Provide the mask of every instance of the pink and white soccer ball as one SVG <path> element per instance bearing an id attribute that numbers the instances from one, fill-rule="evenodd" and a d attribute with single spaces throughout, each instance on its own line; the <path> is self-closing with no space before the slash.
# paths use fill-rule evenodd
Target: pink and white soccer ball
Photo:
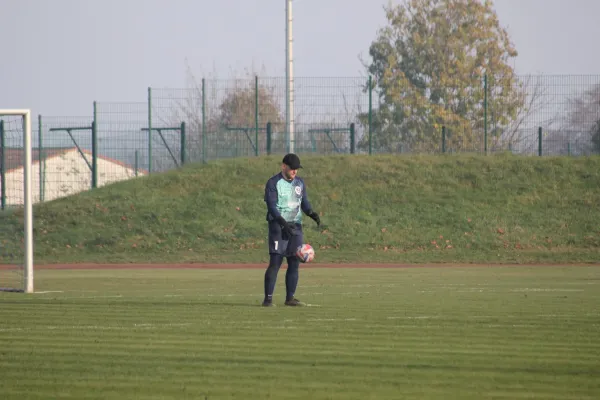
<path id="1" fill-rule="evenodd" d="M 310 244 L 304 244 L 301 246 L 297 248 L 296 255 L 302 263 L 308 263 L 312 261 L 313 260 L 315 256 L 315 252 L 313 248 Z"/>

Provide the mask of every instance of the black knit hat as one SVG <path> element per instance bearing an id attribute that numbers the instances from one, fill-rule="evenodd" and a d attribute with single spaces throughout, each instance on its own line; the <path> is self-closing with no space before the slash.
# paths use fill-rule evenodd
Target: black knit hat
<path id="1" fill-rule="evenodd" d="M 291 153 L 285 155 L 283 159 L 283 163 L 290 167 L 292 169 L 298 169 L 302 168 L 299 157 L 295 154 Z"/>

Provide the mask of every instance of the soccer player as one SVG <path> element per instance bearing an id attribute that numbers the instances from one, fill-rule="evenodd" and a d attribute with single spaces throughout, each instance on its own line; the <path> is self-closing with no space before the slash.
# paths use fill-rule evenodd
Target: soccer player
<path id="1" fill-rule="evenodd" d="M 298 282 L 300 260 L 295 255 L 296 249 L 303 244 L 302 211 L 320 226 L 320 217 L 312 208 L 307 196 L 306 186 L 302 178 L 298 177 L 297 173 L 301 166 L 299 157 L 295 154 L 291 153 L 284 156 L 281 167 L 281 172 L 270 178 L 266 183 L 264 198 L 267 207 L 268 235 L 268 245 L 270 260 L 264 276 L 264 295 L 263 306 L 273 306 L 272 299 L 278 273 L 284 258 L 287 258 L 287 269 L 285 278 L 286 292 L 286 299 L 284 304 L 288 306 L 300 306 L 305 305 L 294 297 Z"/>

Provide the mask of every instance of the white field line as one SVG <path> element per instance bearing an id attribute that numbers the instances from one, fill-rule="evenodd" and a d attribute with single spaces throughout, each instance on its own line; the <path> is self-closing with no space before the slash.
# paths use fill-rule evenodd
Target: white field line
<path id="1" fill-rule="evenodd" d="M 192 323 L 137 323 L 129 325 L 41 325 L 25 328 L 14 327 L 8 328 L 0 328 L 0 332 L 55 331 L 67 330 L 82 331 L 90 330 L 103 331 L 121 330 L 119 331 L 150 330 L 173 328 L 179 328 L 210 325 L 217 326 L 234 326 L 251 328 L 265 322 L 257 320 L 223 320 L 213 321 L 207 320 L 202 322 Z M 396 329 L 407 328 L 441 328 L 441 324 L 424 323 L 420 324 L 395 324 L 391 325 L 369 319 L 351 318 L 318 318 L 296 319 L 287 318 L 280 321 L 284 326 L 271 326 L 271 329 L 287 329 L 298 328 L 285 325 L 292 323 L 298 324 L 309 323 L 343 323 L 354 322 L 365 323 L 364 327 L 369 329 L 374 328 Z M 405 320 L 409 321 L 422 320 L 443 320 L 445 316 L 437 315 L 408 315 L 406 316 L 387 316 L 384 320 Z M 479 326 L 489 328 L 536 328 L 537 324 L 493 323 Z M 480 315 L 466 318 L 471 319 L 502 318 L 524 318 L 519 315 L 496 315 L 492 316 Z M 569 314 L 539 314 L 535 317 L 548 318 L 570 318 L 574 316 Z M 600 313 L 588 313 L 583 315 L 589 317 L 599 317 Z"/>
<path id="2" fill-rule="evenodd" d="M 32 294 L 42 294 L 59 293 L 64 293 L 64 291 L 38 291 L 40 292 L 35 292 Z"/>
<path id="3" fill-rule="evenodd" d="M 106 295 L 104 296 L 89 296 L 69 297 L 62 297 L 58 299 L 104 299 L 119 298 L 123 298 L 126 296 L 120 295 Z"/>
<path id="4" fill-rule="evenodd" d="M 204 323 L 179 323 L 157 324 L 143 323 L 145 324 L 134 324 L 129 326 L 123 325 L 55 325 L 43 326 L 43 325 L 24 328 L 15 327 L 11 328 L 0 328 L 0 333 L 15 332 L 42 331 L 120 331 L 151 330 L 212 325 L 215 326 L 230 326 L 253 328 L 265 322 L 253 320 L 225 320 L 223 321 L 207 321 Z M 362 323 L 366 322 L 364 328 L 385 328 L 389 329 L 410 328 L 439 328 L 443 325 L 437 324 L 412 324 L 390 325 L 382 323 L 378 324 L 374 321 L 351 318 L 338 319 L 334 318 L 316 318 L 303 320 L 292 320 L 288 319 L 281 321 L 282 325 L 271 325 L 270 329 L 282 328 L 287 329 L 292 328 L 288 325 L 294 323 L 300 327 L 307 323 L 318 323 L 322 325 L 325 323 L 342 323 L 355 322 Z M 536 328 L 535 324 L 489 324 L 484 327 L 497 328 L 515 327 L 524 328 Z"/>
<path id="5" fill-rule="evenodd" d="M 413 284 L 413 288 L 421 290 L 415 290 L 416 293 L 439 293 L 439 289 L 451 289 L 451 292 L 458 293 L 475 293 L 538 292 L 584 292 L 585 288 L 546 288 L 542 287 L 534 288 L 522 288 L 514 287 L 512 288 L 486 287 L 491 285 L 482 284 L 468 287 L 464 284 L 426 285 L 419 285 Z M 395 288 L 396 284 L 383 284 L 379 285 L 371 284 L 365 284 L 363 285 L 311 285 L 301 286 L 304 288 L 375 288 L 375 291 L 347 291 L 343 292 L 323 291 L 305 293 L 306 296 L 320 296 L 324 295 L 333 296 L 342 296 L 386 294 L 392 294 L 395 292 L 377 290 L 377 288 Z M 174 293 L 170 294 L 164 294 L 163 297 L 183 297 L 185 292 L 202 297 L 252 297 L 256 294 L 232 293 L 226 294 L 219 292 L 212 293 L 208 292 L 201 293 L 198 288 L 181 288 L 177 289 L 173 289 Z M 124 297 L 123 295 L 107 296 L 101 295 L 101 291 L 95 290 L 72 290 L 68 291 L 58 290 L 49 290 L 45 291 L 35 292 L 36 295 L 70 293 L 83 293 L 82 297 L 60 297 L 60 299 L 97 298 L 115 298 Z M 127 292 L 129 295 L 136 294 L 147 294 L 152 295 L 155 291 L 150 289 L 146 290 L 143 289 L 139 290 L 134 289 Z M 562 282 L 566 285 L 591 285 L 600 284 L 600 282 Z M 99 293 L 99 295 L 93 297 L 84 295 L 91 293 Z M 260 292 L 263 288 L 256 288 Z"/>
<path id="6" fill-rule="evenodd" d="M 384 287 L 388 288 L 391 287 L 395 287 L 398 285 L 394 284 L 323 284 L 319 285 L 302 285 L 303 288 L 322 288 L 326 287 L 349 288 L 361 288 L 380 287 Z"/>
<path id="7" fill-rule="evenodd" d="M 161 297 L 168 298 L 182 297 L 193 298 L 232 298 L 237 297 L 241 298 L 254 297 L 259 297 L 262 295 L 255 293 L 196 293 L 186 294 L 162 294 Z M 351 291 L 349 292 L 310 292 L 301 294 L 304 296 L 326 296 L 330 297 L 339 296 L 382 295 L 392 295 L 396 292 L 384 291 Z M 508 289 L 507 292 L 527 293 L 528 292 L 547 293 L 556 292 L 584 292 L 585 289 L 547 288 L 520 288 L 516 289 Z M 136 298 L 136 296 L 114 295 L 85 296 L 86 291 L 77 291 L 83 295 L 79 296 L 69 296 L 54 298 L 47 298 L 47 300 L 62 300 L 85 299 Z M 454 293 L 500 293 L 504 291 L 475 288 L 464 288 L 467 290 L 455 290 Z M 438 293 L 438 291 L 432 290 L 420 290 L 415 293 L 427 294 Z M 154 291 L 138 291 L 130 293 L 137 295 L 147 294 L 151 295 Z M 36 292 L 40 294 L 67 293 L 62 291 L 49 291 L 47 292 Z"/>
<path id="8" fill-rule="evenodd" d="M 15 328 L 0 328 L 0 332 L 13 332 L 47 330 L 125 330 L 148 329 L 153 329 L 177 327 L 191 326 L 191 323 L 169 323 L 167 324 L 133 324 L 129 326 L 93 325 L 69 325 L 59 326 L 61 325 L 38 326 L 23 328 L 13 327 Z"/>
<path id="9" fill-rule="evenodd" d="M 77 331 L 94 330 L 102 331 L 119 330 L 125 331 L 189 327 L 211 325 L 217 326 L 230 325 L 238 327 L 242 326 L 250 328 L 264 323 L 264 321 L 256 320 L 244 320 L 227 319 L 213 321 L 209 320 L 193 323 L 136 323 L 128 325 L 40 325 L 26 328 L 16 327 L 0 328 L 0 332 L 47 331 L 73 330 Z M 419 324 L 386 324 L 381 320 L 364 319 L 356 318 L 318 318 L 296 319 L 287 318 L 280 321 L 283 325 L 293 323 L 297 324 L 310 323 L 343 323 L 354 322 L 365 323 L 364 328 L 384 328 L 388 329 L 413 328 L 441 328 L 442 324 L 423 323 Z M 385 320 L 390 321 L 395 320 L 399 321 L 404 320 L 410 321 L 423 320 L 439 320 L 443 322 L 445 315 L 414 315 L 412 316 L 386 316 Z M 479 327 L 496 328 L 535 328 L 539 325 L 533 324 L 499 323 L 489 323 Z M 515 315 L 483 315 L 466 317 L 470 319 L 503 318 L 527 318 L 527 316 Z M 555 319 L 573 318 L 573 314 L 538 314 L 534 317 Z M 600 313 L 587 313 L 582 316 L 591 317 L 599 317 Z M 273 326 L 271 328 L 279 328 L 290 329 L 291 326 Z"/>
<path id="10" fill-rule="evenodd" d="M 513 292 L 582 292 L 585 290 L 583 289 L 577 289 L 555 288 L 519 288 L 517 289 L 511 289 L 508 291 Z"/>
<path id="11" fill-rule="evenodd" d="M 171 298 L 175 297 L 198 298 L 221 298 L 244 297 L 261 297 L 261 294 L 251 293 L 208 293 L 196 293 L 187 295 L 181 294 L 164 294 L 160 297 Z M 56 300 L 89 299 L 114 298 L 124 298 L 133 299 L 138 297 L 136 296 L 113 295 L 99 296 L 87 296 L 83 295 L 81 296 L 69 296 L 54 298 L 45 298 L 48 300 Z M 351 295 L 376 294 L 373 292 L 346 292 L 344 293 L 327 293 L 331 296 L 346 296 Z M 304 293 L 305 296 L 322 296 L 326 294 L 322 292 L 316 293 Z M 149 291 L 144 293 L 151 294 L 153 292 Z M 135 292 L 134 294 L 144 294 L 139 292 Z M 391 294 L 391 292 L 386 292 L 383 294 Z"/>

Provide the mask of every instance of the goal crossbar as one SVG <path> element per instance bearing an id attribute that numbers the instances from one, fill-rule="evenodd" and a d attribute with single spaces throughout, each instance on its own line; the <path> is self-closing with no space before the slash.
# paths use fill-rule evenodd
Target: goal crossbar
<path id="1" fill-rule="evenodd" d="M 0 109 L 0 117 L 7 116 L 21 116 L 23 119 L 23 123 L 24 175 L 23 183 L 24 195 L 24 237 L 25 241 L 24 268 L 24 272 L 25 284 L 23 290 L 10 290 L 13 291 L 20 291 L 30 293 L 34 292 L 33 257 L 33 230 L 32 193 L 31 168 L 32 164 L 31 125 L 31 111 L 28 109 Z"/>

